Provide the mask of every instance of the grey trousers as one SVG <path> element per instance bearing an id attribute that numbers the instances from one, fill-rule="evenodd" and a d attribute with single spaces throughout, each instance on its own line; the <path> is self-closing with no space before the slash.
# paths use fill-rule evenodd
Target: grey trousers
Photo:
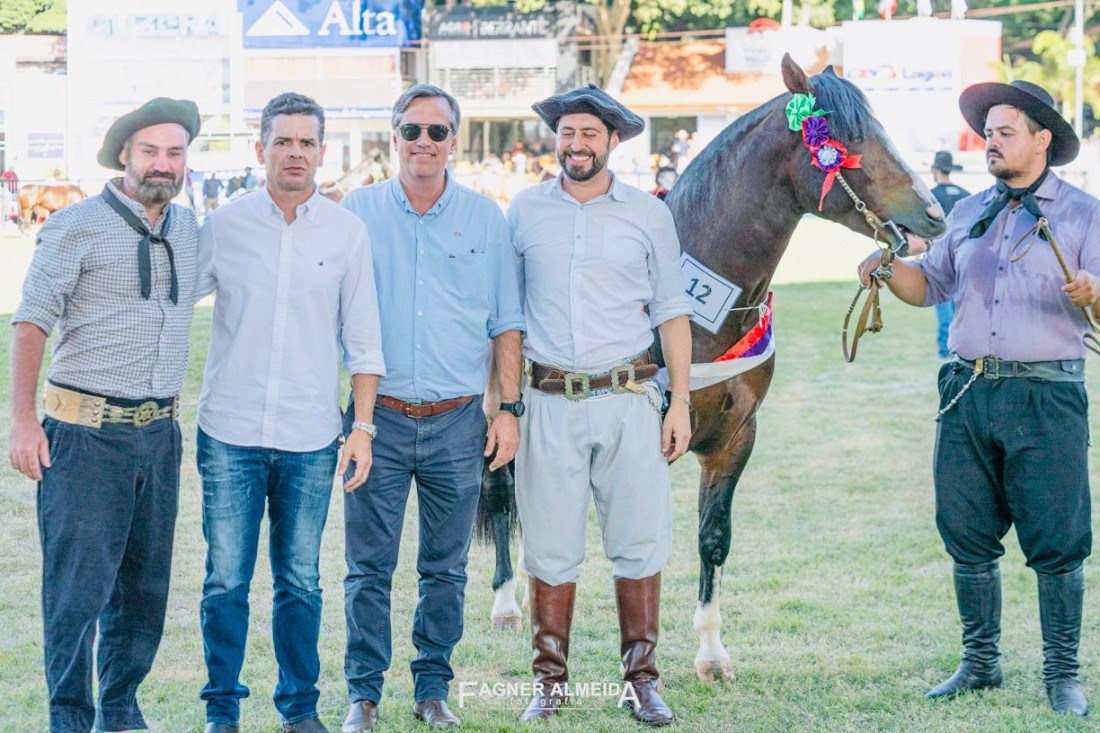
<path id="1" fill-rule="evenodd" d="M 523 528 L 525 570 L 551 586 L 577 580 L 585 554 L 585 540 L 589 495 L 593 497 L 599 518 L 606 556 L 612 561 L 614 577 L 637 579 L 648 577 L 660 571 L 669 558 L 671 547 L 671 518 L 669 469 L 661 450 L 661 419 L 652 401 L 659 401 L 656 386 L 647 382 L 648 395 L 616 394 L 576 401 L 530 388 L 523 393 L 526 410 L 520 421 L 521 438 L 516 458 L 516 488 L 518 509 Z"/>

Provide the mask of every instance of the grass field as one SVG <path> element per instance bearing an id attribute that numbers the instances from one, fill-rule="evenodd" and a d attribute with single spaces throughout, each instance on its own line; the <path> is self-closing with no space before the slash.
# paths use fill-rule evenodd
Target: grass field
<path id="1" fill-rule="evenodd" d="M 850 283 L 778 286 L 776 299 L 777 371 L 770 395 L 761 410 L 758 446 L 734 498 L 733 543 L 723 590 L 724 637 L 737 679 L 728 684 L 696 682 L 692 665 L 697 643 L 691 624 L 696 590 L 696 462 L 690 457 L 674 465 L 674 555 L 665 573 L 660 661 L 668 701 L 679 716 L 679 731 L 1038 731 L 1093 730 L 1093 722 L 1055 718 L 1048 708 L 1040 676 L 1041 654 L 1035 582 L 1009 535 L 1004 573 L 1004 689 L 950 702 L 927 702 L 922 694 L 955 668 L 960 644 L 948 561 L 934 527 L 929 465 L 935 429 L 934 314 L 885 299 L 885 331 L 864 340 L 858 364 L 845 365 L 840 357 L 839 323 L 855 287 Z M 199 308 L 193 333 L 191 364 L 183 399 L 186 453 L 167 635 L 140 698 L 153 730 L 169 733 L 201 731 L 205 716 L 197 694 L 205 681 L 198 617 L 204 550 L 200 525 L 200 487 L 194 463 L 194 416 L 211 311 Z M 4 459 L 0 475 L 0 572 L 7 589 L 0 599 L 0 731 L 46 731 L 39 603 L 40 564 L 32 484 L 13 473 Z M 529 633 L 494 633 L 489 622 L 492 551 L 476 547 L 471 554 L 465 637 L 453 655 L 458 683 L 520 682 L 529 679 Z M 609 565 L 602 555 L 593 517 L 587 564 L 579 588 L 571 668 L 574 681 L 612 682 L 618 679 L 617 628 Z M 322 581 L 325 592 L 320 713 L 335 731 L 346 709 L 342 676 L 342 503 L 336 493 L 323 548 Z M 409 509 L 401 563 L 394 584 L 394 659 L 383 701 L 381 731 L 420 730 L 412 718 L 409 631 L 415 600 L 415 501 Z M 276 680 L 270 634 L 270 575 L 263 548 L 252 595 L 252 630 L 243 678 L 254 694 L 243 705 L 242 732 L 276 731 L 279 719 L 269 698 Z M 551 731 L 640 731 L 612 699 L 588 699 L 540 729 Z M 472 702 L 457 711 L 469 731 L 504 731 L 520 728 L 514 717 L 526 700 L 508 696 Z M 1100 706 L 1100 690 L 1094 671 L 1100 659 L 1100 618 L 1094 593 L 1087 598 L 1082 658 L 1085 687 Z M 0 376 L 0 435 L 7 436 L 7 372 Z M 1096 566 L 1088 566 L 1088 584 L 1100 589 Z M 9 329 L 0 329 L 0 342 L 7 353 Z M 1095 393 L 1098 366 L 1089 377 Z"/>

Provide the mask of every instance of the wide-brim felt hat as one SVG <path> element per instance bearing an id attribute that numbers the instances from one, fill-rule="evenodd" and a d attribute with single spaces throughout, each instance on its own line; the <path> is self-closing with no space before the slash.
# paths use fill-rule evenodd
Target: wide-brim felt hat
<path id="1" fill-rule="evenodd" d="M 643 119 L 614 99 L 603 90 L 593 84 L 546 98 L 532 105 L 532 109 L 537 113 L 552 131 L 556 133 L 560 118 L 566 114 L 585 113 L 595 115 L 617 132 L 621 142 L 639 135 L 644 130 L 645 124 Z"/>
<path id="2" fill-rule="evenodd" d="M 931 167 L 944 172 L 951 172 L 960 171 L 964 168 L 962 166 L 954 163 L 952 154 L 948 151 L 940 151 L 935 153 L 934 159 Z"/>
<path id="3" fill-rule="evenodd" d="M 197 106 L 193 101 L 160 97 L 149 101 L 140 107 L 118 118 L 107 131 L 103 144 L 97 156 L 99 164 L 109 169 L 124 170 L 125 166 L 120 162 L 119 157 L 125 144 L 134 133 L 146 127 L 173 122 L 180 125 L 188 132 L 188 142 L 192 141 L 200 130 L 201 122 Z"/>
<path id="4" fill-rule="evenodd" d="M 1053 97 L 1041 87 L 1027 81 L 1017 80 L 1008 84 L 988 82 L 972 85 L 962 92 L 959 103 L 960 109 L 967 122 L 974 131 L 984 137 L 986 117 L 990 108 L 997 105 L 1009 105 L 1025 112 L 1042 127 L 1051 131 L 1050 164 L 1055 166 L 1069 163 L 1077 157 L 1080 149 L 1080 142 L 1072 127 L 1055 108 Z"/>

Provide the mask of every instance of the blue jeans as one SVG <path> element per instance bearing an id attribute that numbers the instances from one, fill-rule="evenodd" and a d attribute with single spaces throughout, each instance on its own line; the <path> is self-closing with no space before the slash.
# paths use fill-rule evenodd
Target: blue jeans
<path id="1" fill-rule="evenodd" d="M 275 654 L 280 673 L 273 700 L 284 720 L 292 724 L 317 715 L 319 662 L 318 649 L 322 605 L 318 565 L 320 546 L 337 464 L 338 441 L 317 451 L 299 452 L 230 445 L 215 439 L 198 429 L 197 456 L 203 487 L 203 533 L 208 545 L 201 609 L 201 627 L 209 679 L 200 696 L 207 704 L 207 722 L 239 725 L 239 700 L 249 695 L 249 689 L 238 681 L 245 652 L 249 612 L 248 596 L 256 559 L 259 531 L 266 503 L 270 522 L 269 550 L 274 583 L 272 627 Z"/>
<path id="2" fill-rule="evenodd" d="M 955 305 L 953 301 L 949 300 L 935 305 L 935 309 L 937 320 L 937 344 L 939 356 L 945 358 L 951 355 L 948 345 L 949 328 L 955 311 Z"/>
<path id="3" fill-rule="evenodd" d="M 446 699 L 453 674 L 449 657 L 462 635 L 467 555 L 480 491 L 487 423 L 478 398 L 449 412 L 417 420 L 381 406 L 373 414 L 380 433 L 373 447 L 373 463 L 367 481 L 354 492 L 345 495 L 345 532 L 348 573 L 345 582 L 345 608 L 347 631 L 345 670 L 350 701 L 381 701 L 384 674 L 391 662 L 390 590 L 397 561 L 406 504 L 412 479 L 416 479 L 419 514 L 417 570 L 419 574 L 419 599 L 413 621 L 412 640 L 419 653 L 411 663 L 415 700 Z M 350 428 L 351 408 L 345 416 L 345 429 Z"/>
<path id="4" fill-rule="evenodd" d="M 164 419 L 143 427 L 108 423 L 97 429 L 69 424 L 46 417 L 43 426 L 48 439 L 52 465 L 45 470 L 38 491 L 38 518 L 43 556 L 42 594 L 45 668 L 51 733 L 86 733 L 91 729 L 112 731 L 146 728 L 136 697 L 139 686 L 149 672 L 161 639 L 166 609 L 178 496 L 181 438 L 178 423 Z M 99 705 L 97 710 L 92 693 L 93 642 L 98 628 Z"/>

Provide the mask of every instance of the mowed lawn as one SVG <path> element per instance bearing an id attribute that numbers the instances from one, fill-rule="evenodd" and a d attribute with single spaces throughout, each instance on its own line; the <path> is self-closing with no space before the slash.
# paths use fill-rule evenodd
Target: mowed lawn
<path id="1" fill-rule="evenodd" d="M 936 406 L 933 314 L 884 299 L 885 332 L 865 338 L 856 365 L 842 363 L 839 324 L 855 288 L 852 283 L 780 285 L 776 298 L 777 370 L 772 389 L 760 412 L 758 445 L 733 501 L 733 544 L 723 585 L 723 634 L 735 674 L 733 683 L 697 682 L 692 665 L 698 640 L 691 626 L 696 594 L 697 464 L 689 457 L 674 466 L 675 553 L 665 572 L 660 660 L 668 700 L 685 731 L 1033 731 L 1094 730 L 1093 722 L 1061 719 L 1050 714 L 1040 676 L 1041 648 L 1034 574 L 1026 568 L 1010 534 L 1004 573 L 1004 689 L 950 702 L 926 702 L 923 692 L 955 669 L 960 645 L 949 562 L 934 527 L 930 470 Z M 194 463 L 195 411 L 210 318 L 210 309 L 199 308 L 193 333 L 191 365 L 183 399 L 185 454 L 171 601 L 164 643 L 140 698 L 153 730 L 169 733 L 201 731 L 205 719 L 198 694 L 205 680 L 198 615 L 203 569 L 199 481 Z M 27 733 L 46 730 L 39 599 L 40 567 L 33 485 L 10 470 L 0 467 L 0 578 L 0 730 Z M 529 680 L 530 631 L 497 633 L 490 626 L 492 551 L 478 546 L 471 551 L 465 637 L 453 656 L 458 681 L 478 685 Z M 618 634 L 609 563 L 604 559 L 593 515 L 590 519 L 589 556 L 579 588 L 571 659 L 574 682 L 609 683 L 619 679 Z M 320 715 L 336 731 L 347 707 L 343 682 L 342 502 L 336 489 L 324 542 L 321 574 L 325 593 Z M 386 688 L 379 731 L 420 730 L 411 716 L 410 627 L 415 601 L 416 500 L 411 501 L 393 597 L 394 660 Z M 276 731 L 279 721 L 270 699 L 276 676 L 270 637 L 271 579 L 263 547 L 252 594 L 252 628 L 243 679 L 253 694 L 243 705 L 242 731 Z M 541 730 L 640 731 L 611 698 L 586 698 Z M 1100 709 L 1100 573 L 1090 564 L 1082 654 L 1085 688 Z M 451 701 L 469 731 L 517 730 L 516 714 L 526 701 L 513 695 L 470 701 L 461 710 L 455 693 Z M 0 377 L 0 435 L 7 436 L 7 370 Z M 6 354 L 10 329 L 0 327 L 0 341 Z M 1100 366 L 1089 366 L 1094 395 Z"/>

